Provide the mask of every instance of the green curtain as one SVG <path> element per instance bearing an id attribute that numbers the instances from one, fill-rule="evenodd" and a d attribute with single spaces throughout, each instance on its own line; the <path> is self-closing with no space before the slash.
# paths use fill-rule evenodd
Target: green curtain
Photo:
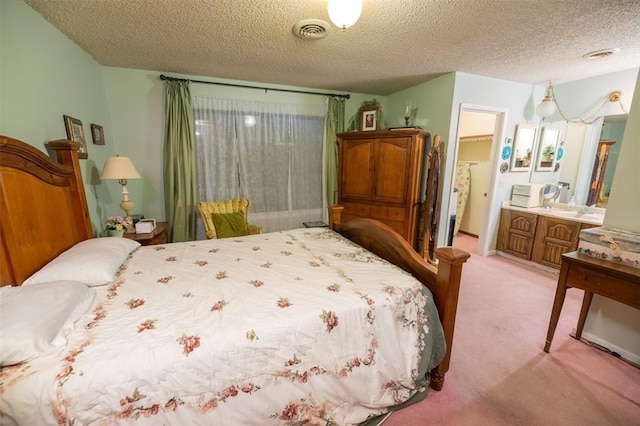
<path id="1" fill-rule="evenodd" d="M 345 102 L 344 98 L 329 97 L 328 101 L 326 125 L 325 153 L 326 175 L 327 203 L 329 207 L 337 202 L 337 178 L 338 148 L 336 134 L 344 132 L 345 120 Z"/>
<path id="2" fill-rule="evenodd" d="M 196 231 L 195 202 L 196 198 L 196 170 L 194 152 L 194 125 L 193 112 L 189 82 L 181 80 L 166 81 L 165 112 L 164 169 L 164 190 L 166 218 L 169 224 L 169 242 L 195 241 Z"/>

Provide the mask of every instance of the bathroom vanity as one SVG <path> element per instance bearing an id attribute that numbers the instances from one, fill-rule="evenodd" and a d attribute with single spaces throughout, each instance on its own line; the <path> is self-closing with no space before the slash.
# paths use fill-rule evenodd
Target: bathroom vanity
<path id="1" fill-rule="evenodd" d="M 577 250 L 579 241 L 579 234 L 582 229 L 601 226 L 604 219 L 604 209 L 593 209 L 588 213 L 567 210 L 565 205 L 555 204 L 550 208 L 525 208 L 510 205 L 510 201 L 505 201 L 501 210 L 497 243 L 498 254 L 505 254 L 541 265 L 559 270 L 562 262 L 562 254 Z"/>

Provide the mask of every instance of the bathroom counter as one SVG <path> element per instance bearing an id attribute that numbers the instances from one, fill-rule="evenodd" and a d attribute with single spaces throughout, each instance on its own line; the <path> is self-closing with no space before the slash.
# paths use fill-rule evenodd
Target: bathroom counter
<path id="1" fill-rule="evenodd" d="M 504 201 L 501 208 L 534 214 L 541 216 L 551 217 L 600 226 L 603 224 L 606 209 L 598 208 L 592 208 L 590 213 L 580 213 L 580 210 L 572 211 L 568 210 L 566 204 L 551 204 L 551 208 L 535 207 L 529 208 L 512 206 L 509 201 Z M 582 207 L 583 206 L 579 206 L 578 209 Z"/>

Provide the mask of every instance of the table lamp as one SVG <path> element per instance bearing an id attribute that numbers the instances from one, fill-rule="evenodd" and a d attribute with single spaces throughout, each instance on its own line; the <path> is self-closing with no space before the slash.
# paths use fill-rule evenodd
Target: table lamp
<path id="1" fill-rule="evenodd" d="M 141 177 L 132 162 L 128 157 L 114 156 L 116 157 L 108 157 L 106 161 L 100 177 L 101 180 L 113 179 L 117 179 L 122 187 L 122 201 L 120 202 L 120 206 L 125 212 L 125 217 L 129 224 L 126 232 L 134 232 L 133 222 L 131 216 L 131 212 L 134 205 L 133 201 L 129 199 L 129 194 L 126 187 L 127 179 L 132 179 Z"/>

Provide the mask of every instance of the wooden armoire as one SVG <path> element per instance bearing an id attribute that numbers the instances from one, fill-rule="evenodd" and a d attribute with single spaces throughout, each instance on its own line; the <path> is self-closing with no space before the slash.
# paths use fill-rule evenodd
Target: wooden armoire
<path id="1" fill-rule="evenodd" d="M 341 220 L 346 221 L 355 218 L 370 218 L 378 220 L 388 225 L 405 238 L 412 246 L 416 247 L 419 211 L 422 187 L 425 144 L 428 134 L 421 130 L 408 129 L 382 131 L 352 132 L 338 134 L 339 151 L 338 170 L 338 204 L 344 207 Z"/>

